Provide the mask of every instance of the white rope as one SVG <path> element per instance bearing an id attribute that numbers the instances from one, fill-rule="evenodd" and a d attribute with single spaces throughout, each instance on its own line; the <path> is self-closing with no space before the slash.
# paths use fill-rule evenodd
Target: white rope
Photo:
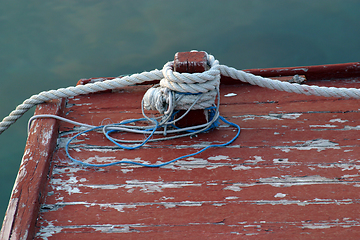
<path id="1" fill-rule="evenodd" d="M 173 62 L 169 62 L 165 64 L 162 70 L 164 77 L 160 82 L 160 86 L 177 92 L 192 93 L 205 93 L 214 90 L 219 86 L 220 80 L 220 72 L 219 68 L 220 66 L 218 61 L 214 59 L 213 55 L 207 55 L 208 63 L 210 69 L 204 72 L 200 73 L 179 73 L 173 71 Z"/>
<path id="2" fill-rule="evenodd" d="M 0 134 L 8 128 L 27 111 L 34 106 L 41 103 L 55 99 L 67 97 L 71 97 L 83 94 L 93 93 L 95 92 L 114 89 L 137 84 L 142 83 L 148 81 L 159 80 L 163 78 L 163 75 L 161 71 L 157 69 L 149 72 L 144 72 L 140 74 L 135 74 L 101 82 L 90 83 L 85 85 L 79 85 L 75 87 L 62 88 L 55 90 L 45 91 L 33 96 L 26 100 L 21 104 L 6 117 L 0 123 Z"/>
<path id="3" fill-rule="evenodd" d="M 224 65 L 220 65 L 220 71 L 222 75 L 230 77 L 245 82 L 262 87 L 264 87 L 281 91 L 291 92 L 301 94 L 321 96 L 330 97 L 338 97 L 353 98 L 360 99 L 360 90 L 355 88 L 345 88 L 327 87 L 311 86 L 302 84 L 302 85 L 295 83 L 284 82 L 258 76 L 230 67 Z"/>
<path id="4" fill-rule="evenodd" d="M 156 69 L 152 71 L 135 74 L 101 82 L 90 83 L 85 85 L 79 85 L 75 87 L 62 88 L 55 90 L 45 91 L 33 96 L 26 100 L 0 122 L 0 134 L 3 132 L 27 111 L 34 106 L 41 103 L 55 99 L 74 96 L 108 90 L 116 89 L 149 81 L 160 80 L 160 87 L 169 89 L 173 91 L 187 93 L 207 93 L 201 97 L 193 109 L 203 109 L 213 105 L 220 79 L 220 74 L 226 76 L 245 82 L 262 87 L 284 91 L 309 95 L 332 97 L 360 98 L 360 90 L 355 88 L 346 88 L 324 87 L 302 85 L 295 83 L 289 83 L 253 75 L 240 70 L 223 65 L 219 65 L 219 63 L 213 56 L 208 54 L 208 63 L 211 67 L 209 70 L 202 73 L 181 73 L 173 72 L 172 67 L 172 62 L 166 63 L 162 71 Z M 196 95 L 180 96 L 175 94 L 174 101 L 181 102 L 175 107 L 178 109 L 186 108 L 195 101 Z M 169 103 L 169 93 L 168 96 L 160 97 L 155 101 L 151 100 L 152 104 L 158 105 L 153 108 L 149 107 L 151 109 L 155 109 L 165 112 L 166 107 Z M 149 99 L 153 97 L 144 97 Z M 210 93 L 209 97 L 205 96 Z"/>
<path id="5" fill-rule="evenodd" d="M 201 73 L 179 73 L 173 71 L 173 61 L 165 64 L 162 70 L 164 78 L 161 80 L 159 85 L 156 85 L 148 90 L 143 97 L 144 107 L 149 110 L 158 110 L 162 115 L 170 106 L 169 102 L 173 99 L 175 103 L 172 110 L 187 110 L 191 106 L 193 110 L 198 109 L 205 109 L 214 105 L 220 82 L 221 75 L 220 77 L 219 62 L 211 55 L 207 54 L 207 63 L 210 67 L 210 69 Z M 203 95 L 199 98 L 198 94 Z M 192 104 L 196 101 L 195 105 Z"/>

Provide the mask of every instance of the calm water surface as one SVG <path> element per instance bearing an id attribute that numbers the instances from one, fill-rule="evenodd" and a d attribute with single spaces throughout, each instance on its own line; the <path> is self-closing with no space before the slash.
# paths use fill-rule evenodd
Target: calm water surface
<path id="1" fill-rule="evenodd" d="M 360 1 L 342 0 L 280 0 L 196 1 L 110 1 L 43 1 L 39 0 L 29 1 L 0 1 L 0 118 L 7 116 L 16 106 L 32 95 L 42 91 L 75 85 L 78 79 L 83 78 L 106 76 L 114 76 L 151 70 L 155 68 L 161 69 L 164 63 L 172 59 L 177 51 L 204 50 L 214 55 L 222 63 L 239 69 L 253 68 L 324 64 L 359 61 L 360 51 Z M 0 217 L 4 215 L 21 159 L 26 139 L 26 122 L 33 113 L 33 109 L 8 130 L 0 136 Z"/>

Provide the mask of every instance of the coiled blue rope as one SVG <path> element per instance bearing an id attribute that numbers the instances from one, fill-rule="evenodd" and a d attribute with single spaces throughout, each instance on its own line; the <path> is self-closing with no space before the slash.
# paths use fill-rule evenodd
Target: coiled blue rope
<path id="1" fill-rule="evenodd" d="M 237 132 L 235 136 L 229 141 L 225 143 L 221 144 L 216 144 L 210 145 L 198 151 L 191 154 L 185 155 L 166 162 L 159 164 L 149 164 L 141 163 L 133 161 L 123 160 L 105 164 L 96 164 L 86 163 L 72 157 L 69 152 L 69 146 L 71 142 L 79 136 L 88 132 L 103 128 L 105 127 L 105 125 L 92 128 L 81 132 L 75 135 L 68 140 L 66 144 L 65 149 L 67 155 L 73 162 L 81 164 L 85 166 L 94 167 L 106 167 L 115 165 L 120 164 L 128 164 L 137 165 L 145 167 L 161 167 L 175 162 L 181 159 L 194 156 L 201 153 L 210 148 L 215 147 L 223 147 L 228 145 L 235 141 L 235 140 L 240 134 L 241 129 L 238 125 L 227 120 L 221 116 L 217 118 L 225 123 L 236 128 Z M 152 119 L 156 123 L 154 127 L 149 129 L 143 130 L 143 134 L 144 132 L 150 135 L 141 143 L 135 146 L 130 147 L 122 145 L 117 142 L 108 135 L 111 133 L 116 132 L 116 130 L 111 130 L 105 131 L 105 136 L 112 142 L 117 146 L 121 148 L 130 150 L 139 148 L 145 144 L 151 139 L 155 132 L 159 127 L 156 120 Z M 216 120 L 217 124 L 213 124 L 208 128 L 201 131 L 206 131 L 217 126 L 219 120 Z M 121 123 L 124 124 L 129 123 L 141 120 L 141 119 L 137 120 L 133 120 Z M 150 130 L 152 132 L 149 134 Z"/>

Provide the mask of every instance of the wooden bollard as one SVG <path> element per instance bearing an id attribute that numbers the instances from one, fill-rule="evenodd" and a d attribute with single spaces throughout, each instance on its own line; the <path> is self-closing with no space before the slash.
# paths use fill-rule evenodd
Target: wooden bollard
<path id="1" fill-rule="evenodd" d="M 175 54 L 173 70 L 180 73 L 200 73 L 205 71 L 209 69 L 207 62 L 207 56 L 205 52 L 179 52 Z M 174 124 L 178 127 L 185 127 L 198 125 L 202 124 L 207 123 L 207 111 L 202 109 L 197 110 L 190 110 L 186 116 Z M 175 115 L 175 119 L 183 115 L 187 111 L 181 110 Z"/>

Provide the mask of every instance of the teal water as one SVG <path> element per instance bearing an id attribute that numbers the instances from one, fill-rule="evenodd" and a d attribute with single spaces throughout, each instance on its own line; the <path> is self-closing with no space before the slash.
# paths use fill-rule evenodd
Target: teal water
<path id="1" fill-rule="evenodd" d="M 204 50 L 214 55 L 222 63 L 239 69 L 324 64 L 360 61 L 360 0 L 283 0 L 191 1 L 187 0 L 175 1 L 144 0 L 120 1 L 111 0 L 103 1 L 52 1 L 36 0 L 30 1 L 20 0 L 18 1 L 0 1 L 0 118 L 7 116 L 16 106 L 32 95 L 42 91 L 75 85 L 80 78 L 114 76 L 151 70 L 155 68 L 161 69 L 166 62 L 173 59 L 174 54 L 179 51 Z M 4 215 L 24 149 L 26 138 L 26 122 L 33 113 L 33 109 L 0 136 L 0 216 Z"/>

